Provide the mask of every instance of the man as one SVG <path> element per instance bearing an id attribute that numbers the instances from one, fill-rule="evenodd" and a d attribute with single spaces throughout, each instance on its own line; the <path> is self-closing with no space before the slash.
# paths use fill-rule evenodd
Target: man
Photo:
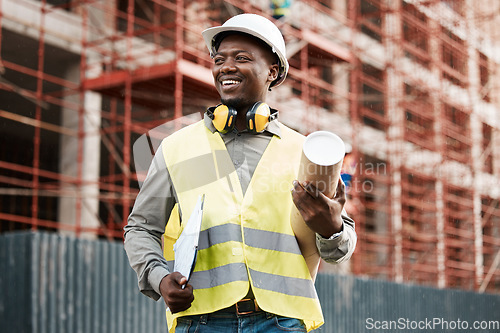
<path id="1" fill-rule="evenodd" d="M 140 291 L 156 300 L 162 297 L 169 309 L 169 326 L 177 332 L 187 332 L 190 328 L 199 332 L 278 332 L 283 330 L 304 331 L 319 327 L 324 321 L 310 274 L 293 233 L 290 223 L 292 204 L 296 206 L 310 228 L 317 233 L 317 243 L 321 256 L 327 261 L 336 263 L 346 261 L 354 250 L 356 239 L 353 220 L 341 215 L 345 201 L 344 186 L 340 181 L 335 198 L 327 198 L 310 184 L 295 181 L 304 137 L 279 123 L 276 110 L 268 109 L 265 103 L 269 89 L 283 83 L 288 70 L 284 39 L 274 23 L 258 15 L 242 14 L 229 19 L 223 26 L 204 30 L 203 35 L 214 61 L 212 73 L 223 106 L 208 108 L 204 119 L 173 134 L 163 141 L 155 156 L 125 228 L 125 246 L 131 265 L 138 274 Z M 170 217 L 179 214 L 181 222 L 188 219 L 200 195 L 205 195 L 202 228 L 197 262 L 189 281 L 178 272 L 172 272 L 162 254 L 161 241 L 168 220 L 168 226 L 182 223 Z M 270 122 L 262 125 L 263 117 Z"/>

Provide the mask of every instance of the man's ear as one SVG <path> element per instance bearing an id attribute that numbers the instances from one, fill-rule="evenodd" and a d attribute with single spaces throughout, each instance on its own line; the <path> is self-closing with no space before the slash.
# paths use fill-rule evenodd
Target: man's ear
<path id="1" fill-rule="evenodd" d="M 269 68 L 268 82 L 272 82 L 271 83 L 277 79 L 279 74 L 279 68 L 278 64 L 271 64 Z"/>

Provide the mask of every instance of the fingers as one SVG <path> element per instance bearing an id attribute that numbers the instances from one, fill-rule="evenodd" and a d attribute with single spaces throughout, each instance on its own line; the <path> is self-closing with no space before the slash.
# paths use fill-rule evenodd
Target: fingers
<path id="1" fill-rule="evenodd" d="M 161 280 L 160 285 L 160 292 L 166 304 L 170 309 L 172 313 L 175 313 L 183 311 L 189 308 L 194 299 L 193 290 L 192 286 L 187 284 L 187 278 L 178 272 L 174 272 L 166 276 Z M 181 287 L 185 285 L 184 289 Z"/>
<path id="2" fill-rule="evenodd" d="M 294 189 L 296 192 L 300 193 L 304 192 L 309 194 L 312 198 L 316 198 L 322 193 L 309 181 L 304 181 L 301 183 L 296 180 L 293 181 Z"/>
<path id="3" fill-rule="evenodd" d="M 346 201 L 345 185 L 341 179 L 339 179 L 337 186 L 336 192 L 333 198 L 329 198 L 320 191 L 309 181 L 305 181 L 301 183 L 297 181 L 293 182 L 292 198 L 295 205 L 306 221 L 311 217 L 317 214 L 322 209 L 328 209 L 333 211 L 333 213 L 341 212 Z"/>
<path id="4" fill-rule="evenodd" d="M 292 194 L 297 193 L 299 197 L 306 193 L 310 196 L 304 196 L 302 200 L 307 201 L 319 199 L 322 201 L 326 201 L 329 199 L 315 186 L 314 186 L 312 182 L 308 181 L 304 181 L 301 183 L 297 182 L 299 181 L 294 181 L 293 184 L 294 186 Z"/>
<path id="5" fill-rule="evenodd" d="M 339 178 L 338 184 L 337 186 L 336 193 L 334 197 L 335 200 L 342 204 L 344 204 L 346 201 L 346 196 L 345 185 L 341 178 Z"/>
<path id="6" fill-rule="evenodd" d="M 179 286 L 181 286 L 187 282 L 187 278 L 184 276 L 179 272 L 174 272 L 170 274 L 166 277 L 170 277 L 170 280 Z"/>
<path id="7" fill-rule="evenodd" d="M 172 297 L 170 300 L 169 307 L 172 313 L 175 313 L 184 311 L 190 308 L 192 303 L 194 299 L 193 291 L 193 287 L 189 284 L 186 284 L 185 288 L 183 290 L 182 288 L 182 293 L 177 295 L 177 297 Z"/>
<path id="8" fill-rule="evenodd" d="M 187 283 L 187 278 L 178 272 L 174 272 L 175 276 L 174 277 L 176 282 L 181 286 Z"/>
<path id="9" fill-rule="evenodd" d="M 312 203 L 316 198 L 315 194 L 312 190 L 312 187 L 308 186 L 307 187 L 308 183 L 304 182 L 305 187 L 297 181 L 293 181 L 292 197 L 293 201 L 296 206 L 300 211 L 304 211 L 309 209 Z"/>
<path id="10" fill-rule="evenodd" d="M 322 212 L 324 210 L 328 210 L 330 200 L 314 186 L 309 182 L 304 182 L 303 181 L 301 185 L 297 180 L 293 182 L 294 187 L 292 191 L 292 198 L 295 205 L 306 223 Z"/>
<path id="11" fill-rule="evenodd" d="M 342 204 L 338 202 L 333 198 L 329 198 L 322 193 L 314 186 L 308 182 L 301 184 L 295 181 L 293 184 L 292 196 L 294 203 L 307 226 L 313 231 L 327 238 L 329 237 L 340 229 L 338 220 L 341 219 L 340 215 L 342 208 Z"/>

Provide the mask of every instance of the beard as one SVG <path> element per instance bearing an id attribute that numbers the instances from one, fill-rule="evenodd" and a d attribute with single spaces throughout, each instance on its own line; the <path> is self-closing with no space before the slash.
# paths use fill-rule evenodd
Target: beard
<path id="1" fill-rule="evenodd" d="M 223 98 L 221 99 L 221 103 L 229 107 L 231 107 L 237 110 L 238 111 L 244 110 L 246 111 L 248 109 L 249 105 L 248 101 L 246 101 L 242 98 L 238 97 L 233 97 L 235 98 Z"/>

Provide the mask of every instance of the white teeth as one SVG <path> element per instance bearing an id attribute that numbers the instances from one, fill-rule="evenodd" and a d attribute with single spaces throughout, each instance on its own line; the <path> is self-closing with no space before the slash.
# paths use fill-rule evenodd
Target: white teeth
<path id="1" fill-rule="evenodd" d="M 232 80 L 224 80 L 223 82 L 222 80 L 222 85 L 226 86 L 227 85 L 238 84 L 239 82 L 240 81 Z"/>

